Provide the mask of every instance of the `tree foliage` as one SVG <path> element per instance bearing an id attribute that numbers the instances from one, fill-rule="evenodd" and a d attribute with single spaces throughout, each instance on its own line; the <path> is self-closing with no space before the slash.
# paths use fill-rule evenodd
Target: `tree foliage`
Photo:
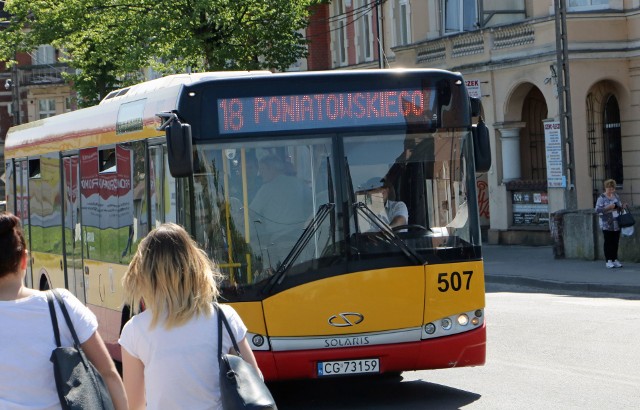
<path id="1" fill-rule="evenodd" d="M 82 105 L 91 105 L 112 90 L 138 82 L 141 78 L 141 69 L 149 67 L 164 74 L 190 71 L 247 70 L 284 70 L 306 54 L 306 41 L 301 32 L 308 24 L 310 6 L 329 0 L 6 0 L 4 9 L 11 15 L 0 34 L 0 60 L 12 61 L 15 51 L 32 51 L 42 44 L 50 44 L 64 52 L 63 59 L 77 71 L 68 78 L 82 97 Z"/>

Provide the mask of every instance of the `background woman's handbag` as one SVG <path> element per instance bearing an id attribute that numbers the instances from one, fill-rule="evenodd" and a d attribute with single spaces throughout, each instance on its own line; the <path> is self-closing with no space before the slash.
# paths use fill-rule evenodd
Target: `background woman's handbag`
<path id="1" fill-rule="evenodd" d="M 623 208 L 622 212 L 621 213 L 618 217 L 618 225 L 622 228 L 630 227 L 634 225 L 635 221 L 633 215 L 629 212 L 627 208 Z"/>
<path id="2" fill-rule="evenodd" d="M 215 303 L 215 308 L 218 314 L 218 355 L 220 371 L 220 388 L 222 405 L 225 410 L 254 409 L 267 410 L 277 410 L 277 406 L 268 388 L 254 367 L 242 359 L 238 346 L 229 324 L 221 308 Z M 234 348 L 238 355 L 222 353 L 222 328 L 223 322 L 231 339 Z"/>
<path id="3" fill-rule="evenodd" d="M 53 350 L 50 360 L 53 364 L 55 381 L 62 409 L 85 410 L 83 409 L 110 410 L 115 409 L 107 388 L 100 374 L 86 356 L 81 347 L 80 343 L 61 295 L 55 290 L 46 291 L 57 348 Z M 61 347 L 58 323 L 53 300 L 54 296 L 58 303 L 74 340 L 74 347 Z"/>

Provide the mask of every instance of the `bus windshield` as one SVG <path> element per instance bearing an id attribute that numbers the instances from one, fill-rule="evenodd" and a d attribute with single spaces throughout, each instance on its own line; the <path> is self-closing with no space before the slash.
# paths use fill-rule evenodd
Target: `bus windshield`
<path id="1" fill-rule="evenodd" d="M 331 141 L 328 137 L 304 140 L 286 140 L 266 143 L 248 142 L 237 144 L 224 144 L 200 145 L 197 149 L 196 171 L 194 175 L 194 205 L 196 238 L 222 269 L 229 272 L 229 280 L 235 284 L 249 284 L 259 282 L 275 272 L 285 259 L 313 216 L 313 210 L 328 202 L 327 186 L 330 182 L 327 164 L 331 160 Z"/>
<path id="2" fill-rule="evenodd" d="M 390 260 L 392 264 L 423 264 L 438 258 L 446 258 L 446 249 L 477 246 L 480 242 L 477 213 L 472 201 L 467 202 L 474 179 L 468 130 L 441 130 L 431 133 L 409 133 L 402 131 L 318 135 L 305 138 L 297 137 L 197 145 L 193 192 L 193 231 L 198 241 L 226 274 L 231 287 L 242 288 L 259 287 L 278 276 L 314 272 L 315 277 L 322 276 L 322 270 L 330 266 L 332 274 L 348 271 L 346 265 L 371 260 Z M 341 264 L 346 268 L 334 269 Z"/>

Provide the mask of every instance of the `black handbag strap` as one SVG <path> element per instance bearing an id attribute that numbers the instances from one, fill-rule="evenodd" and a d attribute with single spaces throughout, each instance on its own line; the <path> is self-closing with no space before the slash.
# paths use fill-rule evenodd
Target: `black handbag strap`
<path id="1" fill-rule="evenodd" d="M 62 297 L 57 289 L 53 289 L 52 292 L 59 305 L 72 336 L 75 344 L 78 347 L 80 347 L 80 343 L 74 327 L 69 314 L 66 308 L 66 306 Z M 56 328 L 57 330 L 57 325 Z"/>
<path id="2" fill-rule="evenodd" d="M 222 325 L 224 325 L 231 339 L 232 343 L 237 355 L 241 357 L 240 351 L 236 341 L 226 317 L 223 312 L 220 306 L 216 303 L 214 303 L 215 310 L 217 311 L 218 317 L 218 358 L 219 364 L 222 359 Z"/>
<path id="3" fill-rule="evenodd" d="M 61 347 L 61 344 L 59 332 L 57 317 L 55 310 L 52 293 L 51 291 L 45 291 L 48 303 L 53 330 L 57 347 Z"/>

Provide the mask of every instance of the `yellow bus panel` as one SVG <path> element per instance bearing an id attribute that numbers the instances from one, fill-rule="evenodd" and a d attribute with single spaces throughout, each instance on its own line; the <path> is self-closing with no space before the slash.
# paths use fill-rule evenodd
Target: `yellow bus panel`
<path id="1" fill-rule="evenodd" d="M 483 266 L 482 261 L 474 261 L 448 264 L 430 265 L 425 266 L 426 280 L 425 323 L 440 319 L 446 316 L 477 309 L 484 308 L 485 304 L 485 288 Z"/>
<path id="2" fill-rule="evenodd" d="M 424 275 L 422 266 L 366 271 L 336 276 L 300 285 L 277 294 L 264 301 L 265 317 L 269 334 L 271 337 L 328 335 L 382 331 L 422 326 L 423 313 L 414 306 L 424 304 Z M 331 318 L 341 314 L 350 314 L 361 315 L 362 320 L 352 326 L 338 326 L 329 324 Z"/>
<path id="3" fill-rule="evenodd" d="M 240 316 L 247 327 L 249 332 L 257 334 L 265 335 L 266 331 L 261 302 L 239 302 L 230 304 Z"/>
<path id="4" fill-rule="evenodd" d="M 84 259 L 84 275 L 86 291 L 86 301 L 89 304 L 119 311 L 122 311 L 123 303 L 122 279 L 127 268 L 127 265 L 120 265 Z"/>
<path id="5" fill-rule="evenodd" d="M 32 265 L 32 276 L 34 288 L 39 289 L 42 277 L 45 276 L 51 288 L 65 288 L 64 274 L 61 268 L 62 264 L 62 255 L 38 252 L 32 252 L 30 253 Z"/>

